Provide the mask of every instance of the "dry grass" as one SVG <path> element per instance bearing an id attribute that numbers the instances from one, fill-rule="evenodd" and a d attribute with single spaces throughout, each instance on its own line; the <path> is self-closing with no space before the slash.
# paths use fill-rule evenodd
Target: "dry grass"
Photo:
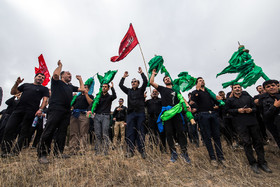
<path id="1" fill-rule="evenodd" d="M 247 186 L 280 186 L 280 153 L 277 147 L 273 145 L 269 145 L 265 147 L 266 153 L 266 158 L 270 167 L 273 171 L 272 175 L 263 172 L 259 175 L 252 173 L 245 157 L 243 150 L 234 151 L 225 145 L 224 146 L 225 157 L 228 161 L 230 167 L 226 168 L 220 167 L 215 169 L 210 165 L 207 152 L 205 147 L 196 148 L 192 145 L 189 145 L 189 154 L 192 161 L 191 165 L 184 163 L 181 159 L 174 163 L 169 162 L 170 157 L 166 154 L 162 154 L 157 150 L 146 149 L 148 156 L 146 160 L 141 159 L 140 155 L 136 154 L 133 158 L 125 158 L 124 153 L 119 150 L 112 150 L 108 156 L 95 156 L 93 151 L 89 151 L 83 156 L 73 156 L 69 159 L 65 160 L 50 157 L 52 163 L 48 165 L 40 165 L 37 161 L 35 150 L 24 150 L 19 157 L 15 157 L 4 159 L 0 159 L 0 182 L 1 186 Z"/>

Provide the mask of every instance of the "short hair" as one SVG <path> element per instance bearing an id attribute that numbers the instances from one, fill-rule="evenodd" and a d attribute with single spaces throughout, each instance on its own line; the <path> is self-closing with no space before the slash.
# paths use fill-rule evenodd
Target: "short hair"
<path id="1" fill-rule="evenodd" d="M 262 85 L 258 85 L 257 87 L 256 85 L 256 90 L 258 90 L 258 87 L 262 87 Z"/>
<path id="2" fill-rule="evenodd" d="M 120 98 L 119 101 L 121 100 L 124 101 L 124 99 L 122 98 Z"/>
<path id="3" fill-rule="evenodd" d="M 133 77 L 132 82 L 134 80 L 138 82 L 139 85 L 140 83 L 140 81 L 138 79 L 134 78 Z"/>
<path id="4" fill-rule="evenodd" d="M 204 79 L 202 77 L 198 77 L 196 80 L 195 84 L 197 85 L 199 79 Z"/>
<path id="5" fill-rule="evenodd" d="M 221 93 L 225 93 L 225 92 L 221 90 L 222 91 L 217 92 L 220 94 Z"/>
<path id="6" fill-rule="evenodd" d="M 279 81 L 272 79 L 273 80 L 268 80 L 263 83 L 263 87 L 264 89 L 266 85 L 275 83 L 276 85 L 279 84 Z"/>
<path id="7" fill-rule="evenodd" d="M 171 78 L 167 75 L 166 74 L 163 78 L 163 83 L 164 81 L 164 79 L 167 77 Z"/>
<path id="8" fill-rule="evenodd" d="M 46 76 L 42 73 L 36 73 L 35 77 L 39 75 L 41 75 L 45 77 Z"/>

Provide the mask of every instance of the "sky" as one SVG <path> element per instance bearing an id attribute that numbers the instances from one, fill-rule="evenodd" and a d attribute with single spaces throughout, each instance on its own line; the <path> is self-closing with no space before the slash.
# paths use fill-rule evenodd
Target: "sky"
<path id="1" fill-rule="evenodd" d="M 75 75 L 81 75 L 85 80 L 97 73 L 102 75 L 109 70 L 119 70 L 113 81 L 118 98 L 123 97 L 126 101 L 126 96 L 119 88 L 118 84 L 125 71 L 129 72 L 129 76 L 125 82 L 126 87 L 131 87 L 130 82 L 134 77 L 143 82 L 137 71 L 139 66 L 145 71 L 144 61 L 148 63 L 156 54 L 164 57 L 164 64 L 174 80 L 181 71 L 188 71 L 190 75 L 196 77 L 200 76 L 204 78 L 207 87 L 216 93 L 221 90 L 227 92 L 231 89 L 222 89 L 221 83 L 235 79 L 236 74 L 224 75 L 216 78 L 216 74 L 226 67 L 231 56 L 238 48 L 238 41 L 246 47 L 257 65 L 262 67 L 267 76 L 272 79 L 279 79 L 280 39 L 280 0 L 274 0 L 178 0 L 174 1 L 168 0 L 52 0 L 0 0 L 0 63 L 1 67 L 0 80 L 0 85 L 3 89 L 4 95 L 1 110 L 6 107 L 4 102 L 11 97 L 10 90 L 18 76 L 24 79 L 24 83 L 32 83 L 34 79 L 34 68 L 38 66 L 38 55 L 43 54 L 51 75 L 57 66 L 57 61 L 61 60 L 64 69 L 72 72 L 72 85 L 79 85 Z M 141 54 L 139 44 L 124 60 L 114 63 L 110 61 L 110 57 L 118 55 L 119 44 L 129 28 L 129 23 L 132 23 L 144 55 L 144 59 Z M 255 87 L 263 82 L 262 77 L 256 84 L 246 89 L 251 95 L 256 95 Z M 162 85 L 162 75 L 158 75 L 154 81 Z M 98 92 L 99 84 L 96 78 L 95 94 Z M 111 109 L 118 104 L 115 100 Z M 147 89 L 149 96 L 151 90 Z M 46 86 L 50 87 L 50 83 Z"/>

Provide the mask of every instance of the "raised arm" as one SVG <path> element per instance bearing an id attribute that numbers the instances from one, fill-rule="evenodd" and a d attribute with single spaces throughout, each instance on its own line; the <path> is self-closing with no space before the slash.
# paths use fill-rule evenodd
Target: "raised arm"
<path id="1" fill-rule="evenodd" d="M 21 92 L 18 90 L 18 85 L 23 82 L 24 79 L 22 79 L 19 77 L 18 77 L 15 83 L 12 88 L 10 93 L 12 94 L 10 95 L 15 95 L 19 93 Z"/>
<path id="2" fill-rule="evenodd" d="M 141 76 L 143 81 L 143 83 L 140 89 L 143 91 L 145 91 L 147 86 L 148 82 L 147 78 L 143 72 L 141 67 L 138 68 L 138 72 Z"/>
<path id="3" fill-rule="evenodd" d="M 80 75 L 76 75 L 76 77 L 79 82 L 80 87 L 78 88 L 78 92 L 84 92 L 85 90 L 83 81 L 81 76 Z"/>
<path id="4" fill-rule="evenodd" d="M 152 72 L 151 78 L 150 79 L 150 83 L 153 87 L 157 89 L 158 88 L 158 84 L 155 83 L 154 80 L 155 77 L 157 73 L 156 74 L 156 70 L 155 68 Z"/>
<path id="5" fill-rule="evenodd" d="M 62 64 L 60 60 L 59 60 L 57 64 L 59 66 L 54 70 L 53 75 L 53 79 L 55 80 L 59 80 L 59 78 L 62 68 Z"/>
<path id="6" fill-rule="evenodd" d="M 119 86 L 124 93 L 128 94 L 128 89 L 125 85 L 124 87 L 124 82 L 125 78 L 129 76 L 127 71 L 126 70 L 121 80 L 120 81 Z"/>
<path id="7" fill-rule="evenodd" d="M 116 99 L 117 97 L 114 87 L 114 85 L 112 81 L 111 84 L 112 98 L 111 96 L 112 100 L 112 101 Z"/>

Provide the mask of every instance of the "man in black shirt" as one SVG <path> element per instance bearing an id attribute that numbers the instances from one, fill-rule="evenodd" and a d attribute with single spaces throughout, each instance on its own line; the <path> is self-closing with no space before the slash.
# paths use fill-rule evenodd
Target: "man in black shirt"
<path id="1" fill-rule="evenodd" d="M 174 144 L 174 134 L 175 132 L 181 149 L 181 155 L 186 162 L 190 164 L 190 160 L 187 151 L 187 141 L 186 137 L 184 133 L 183 124 L 183 118 L 182 113 L 178 113 L 175 115 L 170 119 L 166 121 L 164 121 L 164 129 L 166 133 L 167 142 L 171 153 L 171 157 L 170 162 L 174 162 L 178 159 L 178 155 Z M 161 86 L 155 83 L 154 80 L 155 75 L 157 74 L 155 68 L 152 73 L 152 75 L 150 79 L 150 83 L 153 87 L 157 89 L 161 95 L 162 103 L 162 110 L 163 112 L 170 109 L 179 103 L 179 98 L 178 100 L 177 94 L 172 88 L 173 86 L 170 77 L 166 76 L 164 77 L 163 81 L 166 86 L 166 87 Z M 166 110 L 163 109 L 166 108 Z"/>
<path id="2" fill-rule="evenodd" d="M 166 141 L 165 132 L 160 133 L 157 126 L 157 120 L 161 111 L 162 107 L 162 103 L 161 98 L 158 97 L 159 93 L 159 92 L 155 89 L 152 90 L 151 99 L 147 100 L 146 103 L 147 110 L 148 116 L 148 128 L 150 139 L 150 141 L 154 143 L 156 146 L 160 145 L 160 149 L 162 152 L 166 152 Z"/>
<path id="3" fill-rule="evenodd" d="M 8 121 L 12 113 L 15 109 L 17 104 L 18 104 L 21 94 L 20 92 L 19 94 L 17 94 L 6 101 L 5 104 L 8 106 L 4 113 L 3 113 L 1 118 L 0 133 L 0 144 L 1 144 L 3 137 L 5 128 Z M 17 136 L 17 133 L 16 134 Z"/>
<path id="4" fill-rule="evenodd" d="M 263 113 L 264 121 L 266 125 L 267 128 L 272 135 L 278 146 L 280 149 L 280 101 L 279 82 L 276 80 L 268 80 L 263 83 L 263 88 L 264 88 L 266 92 L 260 100 L 259 103 L 261 106 Z"/>
<path id="5" fill-rule="evenodd" d="M 265 92 L 262 86 L 263 85 L 259 85 L 256 87 L 256 91 L 257 90 L 259 94 L 254 96 L 253 99 L 253 100 L 256 105 L 256 116 L 261 132 L 264 143 L 267 144 L 268 136 L 267 136 L 265 124 L 263 120 L 263 116 L 262 113 L 263 113 L 259 103 L 260 96 L 261 98 Z"/>
<path id="6" fill-rule="evenodd" d="M 192 92 L 192 100 L 197 104 L 198 116 L 198 120 L 201 132 L 203 133 L 203 139 L 210 157 L 210 161 L 212 166 L 217 167 L 218 165 L 217 158 L 220 163 L 225 166 L 226 164 L 224 161 L 224 159 L 222 147 L 220 139 L 220 125 L 218 119 L 218 114 L 214 111 L 216 107 L 217 102 L 212 98 L 205 88 L 205 83 L 202 77 L 198 77 L 196 81 L 196 88 L 197 89 Z M 213 138 L 215 147 L 216 155 L 215 155 L 212 143 L 211 138 Z M 221 99 L 218 95 L 216 99 Z"/>
<path id="7" fill-rule="evenodd" d="M 125 78 L 128 77 L 128 72 L 126 71 L 123 76 L 119 84 L 120 87 L 122 91 L 128 95 L 128 109 L 127 116 L 126 137 L 127 143 L 129 147 L 129 151 L 126 157 L 130 157 L 134 156 L 134 152 L 135 142 L 137 140 L 138 150 L 141 154 L 142 158 L 144 159 L 146 158 L 145 147 L 144 143 L 145 143 L 144 123 L 145 119 L 145 99 L 144 94 L 148 82 L 146 77 L 142 71 L 141 67 L 139 67 L 138 72 L 141 76 L 143 80 L 143 85 L 139 88 L 140 81 L 135 79 L 134 77 L 131 82 L 132 88 L 127 88 L 124 84 Z"/>
<path id="8" fill-rule="evenodd" d="M 66 71 L 62 71 L 62 64 L 60 60 L 58 62 L 58 66 L 55 70 L 52 77 L 51 82 L 51 91 L 52 93 L 49 101 L 48 118 L 47 122 L 45 126 L 46 126 L 41 136 L 37 151 L 39 159 L 38 158 L 39 163 L 44 164 L 49 163 L 47 156 L 50 152 L 51 144 L 53 137 L 54 133 L 56 132 L 54 148 L 54 156 L 64 158 L 69 158 L 69 156 L 63 154 L 67 132 L 67 128 L 69 124 L 70 120 L 71 113 L 70 108 L 71 110 L 71 101 L 73 96 L 73 92 L 80 92 L 84 91 L 84 85 L 81 76 L 77 75 L 76 78 L 79 80 L 80 88 L 74 86 L 70 83 L 72 76 L 70 72 Z M 59 78 L 60 75 L 61 81 Z"/>
<path id="9" fill-rule="evenodd" d="M 125 99 L 121 98 L 119 100 L 119 106 L 115 108 L 114 112 L 113 113 L 113 121 L 115 121 L 114 130 L 114 135 L 113 142 L 115 149 L 117 146 L 117 141 L 120 131 L 121 141 L 120 147 L 122 148 L 124 146 L 125 138 L 125 127 L 126 125 L 127 109 L 128 108 L 123 105 L 124 100 Z"/>
<path id="10" fill-rule="evenodd" d="M 94 128 L 96 139 L 95 147 L 96 153 L 96 154 L 100 154 L 103 151 L 104 155 L 108 155 L 108 150 L 110 141 L 109 137 L 109 133 L 110 117 L 112 101 L 116 99 L 116 93 L 113 86 L 113 82 L 111 82 L 111 88 L 112 94 L 111 96 L 108 92 L 110 88 L 108 84 L 103 84 L 102 87 L 102 92 L 100 100 L 94 112 L 95 112 L 94 119 Z"/>
<path id="11" fill-rule="evenodd" d="M 17 142 L 14 150 L 12 151 L 17 155 L 21 151 L 24 141 L 28 141 L 28 138 L 30 133 L 30 129 L 35 116 L 41 116 L 43 108 L 47 105 L 47 100 L 49 96 L 49 92 L 47 88 L 41 85 L 45 79 L 45 75 L 41 73 L 36 74 L 34 79 L 34 83 L 25 83 L 20 86 L 17 86 L 25 80 L 18 77 L 14 85 L 11 90 L 11 94 L 14 95 L 22 92 L 20 100 L 10 117 L 5 128 L 3 139 L 2 148 L 2 156 L 5 157 L 9 155 L 11 151 L 12 142 L 14 138 L 13 136 L 17 131 L 21 124 L 20 135 Z M 43 98 L 43 103 L 39 106 L 42 98 Z"/>
<path id="12" fill-rule="evenodd" d="M 86 114 L 88 107 L 92 104 L 93 100 L 93 96 L 88 94 L 89 89 L 88 85 L 84 85 L 85 91 L 81 93 L 81 94 L 77 96 L 72 106 L 72 114 L 70 120 L 70 129 L 69 146 L 70 154 L 74 155 L 78 153 L 78 151 L 83 151 L 79 153 L 82 153 L 86 150 L 87 141 L 87 137 L 89 129 L 89 118 L 87 118 Z"/>
<path id="13" fill-rule="evenodd" d="M 233 123 L 243 143 L 244 149 L 251 168 L 255 173 L 260 174 L 258 168 L 260 168 L 266 172 L 270 173 L 272 172 L 267 166 L 264 156 L 264 150 L 261 136 L 260 131 L 257 120 L 255 116 L 256 109 L 255 105 L 251 96 L 245 95 L 242 94 L 242 89 L 239 84 L 235 84 L 232 89 L 233 91 L 233 97 L 228 99 L 226 102 L 226 109 L 229 113 L 233 115 Z M 257 162 L 254 157 L 253 153 L 252 144 L 257 154 Z"/>

